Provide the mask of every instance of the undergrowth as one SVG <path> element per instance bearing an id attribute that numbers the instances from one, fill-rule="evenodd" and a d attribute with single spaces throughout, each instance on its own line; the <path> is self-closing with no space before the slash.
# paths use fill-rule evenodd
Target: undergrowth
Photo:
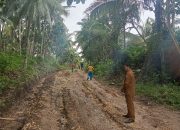
<path id="1" fill-rule="evenodd" d="M 180 110 L 180 87 L 173 84 L 161 85 L 163 86 L 156 84 L 157 85 L 151 84 L 138 84 L 137 83 L 136 88 L 137 95 L 144 96 L 145 96 L 158 103 L 167 105 L 172 106 L 175 108 Z"/>
<path id="2" fill-rule="evenodd" d="M 40 75 L 46 74 L 46 73 L 54 70 L 60 67 L 58 63 L 55 58 L 48 56 L 43 59 L 40 57 L 29 57 L 28 61 L 28 65 L 26 69 L 24 67 L 24 63 L 25 57 L 23 56 L 19 56 L 18 54 L 14 53 L 0 53 L 0 94 L 2 94 L 4 90 L 8 89 L 9 88 L 15 88 L 18 86 L 20 86 L 26 82 Z"/>

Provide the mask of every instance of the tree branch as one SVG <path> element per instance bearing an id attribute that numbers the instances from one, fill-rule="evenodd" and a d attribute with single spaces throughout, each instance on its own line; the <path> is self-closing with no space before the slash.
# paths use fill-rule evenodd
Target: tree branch
<path id="1" fill-rule="evenodd" d="M 146 39 L 144 37 L 139 31 L 138 29 L 132 21 L 131 23 L 133 27 L 137 32 L 141 38 L 142 38 L 145 43 L 147 43 Z"/>

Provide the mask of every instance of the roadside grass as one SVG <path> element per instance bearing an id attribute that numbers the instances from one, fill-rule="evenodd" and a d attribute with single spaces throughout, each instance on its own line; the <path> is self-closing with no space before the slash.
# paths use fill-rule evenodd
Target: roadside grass
<path id="1" fill-rule="evenodd" d="M 28 81 L 33 79 L 34 78 L 47 73 L 61 68 L 61 67 L 58 63 L 55 58 L 48 56 L 50 57 L 45 57 L 45 59 L 43 59 L 40 57 L 29 57 L 28 62 L 28 68 L 26 69 L 24 69 L 24 56 L 19 56 L 18 54 L 14 53 L 0 53 L 0 94 L 2 94 L 4 90 L 5 90 L 9 88 L 15 88 L 22 85 Z"/>
<path id="2" fill-rule="evenodd" d="M 178 86 L 171 84 L 162 85 L 146 84 L 139 83 L 136 85 L 136 89 L 137 95 L 144 96 L 149 98 L 157 103 L 158 103 L 171 106 L 176 109 L 180 110 L 180 86 Z"/>
<path id="3" fill-rule="evenodd" d="M 171 108 L 178 110 L 180 110 L 180 86 L 173 84 L 167 84 L 163 85 L 150 83 L 142 84 L 144 83 L 137 83 L 136 86 L 136 95 L 140 97 L 141 98 L 147 98 L 147 100 L 153 101 L 153 102 L 164 105 Z M 119 89 L 121 88 L 123 84 L 121 79 L 120 78 L 112 80 L 106 79 L 102 77 L 96 76 L 96 78 L 97 80 L 105 82 L 107 84 L 111 85 L 115 84 L 114 87 L 117 87 Z"/>

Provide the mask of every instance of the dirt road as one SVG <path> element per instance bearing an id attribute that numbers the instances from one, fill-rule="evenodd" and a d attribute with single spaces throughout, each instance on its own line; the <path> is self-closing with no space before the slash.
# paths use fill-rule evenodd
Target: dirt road
<path id="1" fill-rule="evenodd" d="M 86 81 L 86 75 L 80 71 L 78 72 L 70 73 L 66 71 L 60 71 L 41 80 L 38 85 L 34 86 L 31 93 L 27 94 L 25 98 L 19 101 L 7 112 L 3 114 L 3 117 L 8 118 L 16 119 L 19 121 L 0 120 L 0 130 L 180 130 L 180 112 L 176 111 L 169 110 L 161 106 L 153 105 L 147 105 L 140 101 L 135 101 L 136 117 L 136 122 L 129 124 L 123 123 L 126 119 L 121 116 L 126 113 L 126 104 L 123 96 L 118 89 L 106 86 L 101 84 L 94 79 L 91 81 Z"/>

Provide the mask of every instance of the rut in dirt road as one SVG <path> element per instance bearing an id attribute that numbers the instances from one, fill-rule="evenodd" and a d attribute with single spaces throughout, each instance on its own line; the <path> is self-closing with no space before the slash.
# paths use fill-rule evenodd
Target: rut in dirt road
<path id="1" fill-rule="evenodd" d="M 177 111 L 168 110 L 162 106 L 146 106 L 139 101 L 135 101 L 136 115 L 136 122 L 129 124 L 124 123 L 125 119 L 121 116 L 126 113 L 126 105 L 124 97 L 117 88 L 111 88 L 107 86 L 101 84 L 94 79 L 91 81 L 86 81 L 86 75 L 80 71 L 78 72 L 71 73 L 67 71 L 58 71 L 60 72 L 51 75 L 41 80 L 39 84 L 33 87 L 30 93 L 27 94 L 25 98 L 18 102 L 7 112 L 2 116 L 7 117 L 18 118 L 20 113 L 27 119 L 20 123 L 15 121 L 11 122 L 7 121 L 1 121 L 0 129 L 7 130 L 179 130 L 180 126 L 180 113 Z"/>

